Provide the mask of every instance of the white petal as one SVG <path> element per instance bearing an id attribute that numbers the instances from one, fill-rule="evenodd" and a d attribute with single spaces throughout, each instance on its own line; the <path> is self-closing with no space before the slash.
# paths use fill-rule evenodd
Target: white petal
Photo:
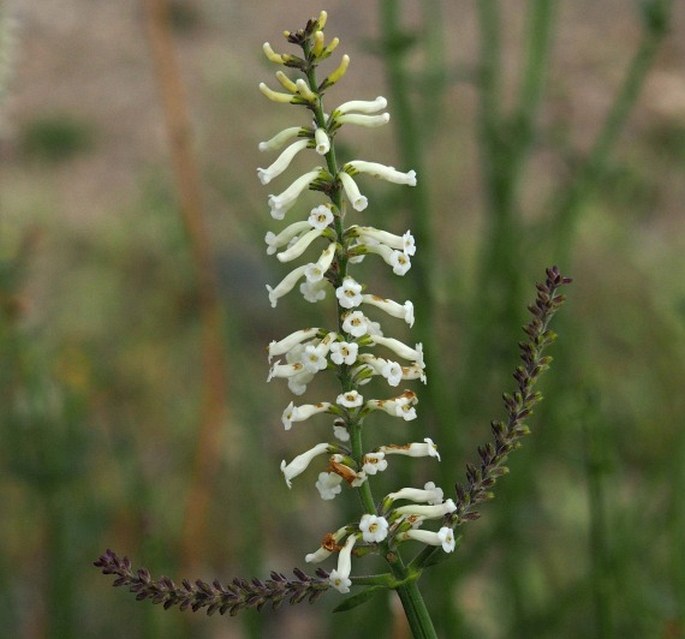
<path id="1" fill-rule="evenodd" d="M 380 163 L 355 160 L 347 163 L 343 168 L 343 170 L 350 168 L 355 172 L 370 174 L 374 177 L 398 184 L 402 184 L 412 186 L 416 186 L 416 173 L 413 169 L 405 173 L 397 170 L 393 167 L 384 165 Z"/>
<path id="2" fill-rule="evenodd" d="M 297 126 L 284 129 L 268 140 L 259 143 L 259 151 L 274 150 L 278 150 L 286 144 L 298 136 L 302 132 L 306 130 L 301 127 Z"/>
<path id="3" fill-rule="evenodd" d="M 291 487 L 292 479 L 305 471 L 313 459 L 318 455 L 328 452 L 330 447 L 328 443 L 321 443 L 306 451 L 297 456 L 288 464 L 283 460 L 280 467 L 281 471 L 284 475 L 285 480 L 289 488 Z"/>
<path id="4" fill-rule="evenodd" d="M 321 172 L 320 166 L 298 178 L 286 189 L 278 195 L 269 195 L 268 200 L 271 210 L 271 214 L 274 219 L 283 219 L 284 215 L 294 204 L 296 200 L 303 191 L 307 190 L 312 183 L 320 176 Z"/>
<path id="5" fill-rule="evenodd" d="M 343 114 L 351 112 L 368 113 L 375 113 L 387 107 L 387 100 L 383 96 L 379 96 L 373 101 L 356 100 L 345 102 L 335 109 L 335 113 L 339 114 Z"/>
<path id="6" fill-rule="evenodd" d="M 390 120 L 390 113 L 382 113 L 384 114 L 376 115 L 348 114 L 334 117 L 339 124 L 351 124 L 368 128 L 376 128 L 387 124 Z"/>
<path id="7" fill-rule="evenodd" d="M 312 229 L 297 240 L 298 241 L 286 250 L 279 253 L 277 255 L 278 260 L 283 263 L 294 260 L 295 259 L 303 254 L 312 242 L 322 235 L 322 231 L 317 229 Z"/>
<path id="8" fill-rule="evenodd" d="M 309 141 L 308 139 L 299 140 L 288 146 L 270 166 L 265 169 L 258 168 L 257 171 L 260 182 L 265 185 L 278 176 L 286 170 L 297 153 L 307 147 Z"/>
<path id="9" fill-rule="evenodd" d="M 353 178 L 348 173 L 341 171 L 338 175 L 343 187 L 346 196 L 355 210 L 362 211 L 367 208 L 368 204 L 367 198 L 361 194 L 357 185 Z"/>
<path id="10" fill-rule="evenodd" d="M 315 144 L 316 142 L 315 151 L 321 155 L 324 155 L 330 151 L 330 141 L 327 134 L 325 130 L 321 128 L 317 128 L 315 131 Z"/>
<path id="11" fill-rule="evenodd" d="M 268 285 L 266 287 L 269 294 L 269 299 L 273 308 L 275 308 L 277 304 L 277 300 L 285 295 L 292 290 L 300 278 L 304 276 L 307 265 L 303 265 L 294 269 L 274 288 Z"/>

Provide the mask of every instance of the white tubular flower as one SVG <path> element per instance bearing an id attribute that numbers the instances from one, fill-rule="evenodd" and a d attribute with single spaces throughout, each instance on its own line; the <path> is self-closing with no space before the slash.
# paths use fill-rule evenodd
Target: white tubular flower
<path id="1" fill-rule="evenodd" d="M 402 236 L 403 244 L 402 249 L 405 254 L 409 256 L 414 256 L 416 252 L 415 239 L 408 229 Z"/>
<path id="2" fill-rule="evenodd" d="M 326 24 L 328 16 L 327 11 L 323 10 L 321 10 L 319 16 L 317 20 L 319 30 L 323 30 Z"/>
<path id="3" fill-rule="evenodd" d="M 369 243 L 369 240 L 386 245 L 393 249 L 400 250 L 407 255 L 411 256 L 415 255 L 416 250 L 414 237 L 408 229 L 402 236 L 372 227 L 364 226 L 354 226 L 352 228 L 357 236 L 361 237 L 363 242 Z"/>
<path id="4" fill-rule="evenodd" d="M 275 75 L 281 86 L 291 93 L 297 93 L 297 85 L 282 71 L 280 70 L 275 73 Z"/>
<path id="5" fill-rule="evenodd" d="M 427 384 L 427 377 L 424 370 L 424 367 L 417 364 L 413 364 L 408 367 L 402 367 L 402 380 L 414 380 L 419 379 L 423 384 Z"/>
<path id="6" fill-rule="evenodd" d="M 319 205 L 311 210 L 307 223 L 313 228 L 323 231 L 333 222 L 334 218 L 333 214 L 329 206 L 323 205 Z"/>
<path id="7" fill-rule="evenodd" d="M 411 268 L 411 262 L 409 258 L 405 253 L 398 251 L 393 251 L 391 258 L 390 265 L 393 269 L 393 272 L 397 275 L 401 276 L 405 275 L 407 271 Z"/>
<path id="8" fill-rule="evenodd" d="M 314 43 L 312 49 L 313 54 L 317 57 L 320 56 L 323 51 L 324 47 L 324 34 L 322 30 L 318 30 L 314 32 Z"/>
<path id="9" fill-rule="evenodd" d="M 311 344 L 310 344 L 305 347 L 301 360 L 305 370 L 310 373 L 314 374 L 319 371 L 325 370 L 328 364 L 326 358 L 327 349 L 325 350 Z"/>
<path id="10" fill-rule="evenodd" d="M 371 243 L 365 245 L 367 251 L 378 255 L 390 266 L 393 268 L 393 272 L 397 275 L 402 276 L 411 268 L 411 262 L 408 255 L 401 251 L 392 249 L 388 246 L 384 244 L 380 244 Z"/>
<path id="11" fill-rule="evenodd" d="M 427 503 L 431 505 L 437 505 L 443 503 L 444 494 L 442 489 L 438 487 L 432 482 L 427 482 L 423 489 L 419 489 L 411 487 L 407 487 L 387 495 L 386 499 L 391 501 L 408 500 L 417 503 Z"/>
<path id="12" fill-rule="evenodd" d="M 349 578 L 351 571 L 351 556 L 352 550 L 356 542 L 356 535 L 352 534 L 348 538 L 345 544 L 339 553 L 337 569 L 332 570 L 329 576 L 329 581 L 332 587 L 344 594 L 350 591 L 351 580 Z"/>
<path id="13" fill-rule="evenodd" d="M 318 349 L 323 356 L 327 356 L 330 350 L 332 345 L 338 337 L 337 333 L 333 331 L 329 331 L 320 341 L 318 345 Z"/>
<path id="14" fill-rule="evenodd" d="M 355 337 L 360 337 L 366 334 L 368 330 L 369 321 L 361 311 L 353 311 L 345 315 L 342 326 L 343 331 Z"/>
<path id="15" fill-rule="evenodd" d="M 286 361 L 288 364 L 301 363 L 302 355 L 304 352 L 305 345 L 302 343 L 294 346 L 290 350 L 285 353 Z"/>
<path id="16" fill-rule="evenodd" d="M 344 75 L 349 67 L 350 59 L 348 55 L 344 54 L 341 59 L 339 66 L 332 72 L 327 77 L 324 82 L 326 86 L 330 86 L 338 82 Z"/>
<path id="17" fill-rule="evenodd" d="M 277 306 L 277 300 L 284 296 L 294 288 L 300 278 L 304 276 L 308 265 L 302 265 L 294 269 L 274 288 L 266 284 L 266 286 L 269 296 L 269 300 L 273 309 Z"/>
<path id="18" fill-rule="evenodd" d="M 308 563 L 318 563 L 329 557 L 338 547 L 339 541 L 344 537 L 347 532 L 347 527 L 342 527 L 334 533 L 327 533 L 324 538 L 320 547 L 313 553 L 307 554 L 304 560 Z"/>
<path id="19" fill-rule="evenodd" d="M 271 341 L 268 347 L 268 360 L 270 363 L 273 357 L 286 354 L 296 346 L 315 337 L 318 333 L 320 329 L 318 328 L 308 328 L 306 329 L 301 329 L 290 334 L 279 341 Z"/>
<path id="20" fill-rule="evenodd" d="M 299 396 L 303 395 L 306 392 L 307 384 L 311 382 L 314 376 L 313 374 L 305 372 L 299 374 L 289 378 L 287 384 L 289 389 L 294 395 Z"/>
<path id="21" fill-rule="evenodd" d="M 452 499 L 448 499 L 443 504 L 427 505 L 416 505 L 412 504 L 398 507 L 394 509 L 395 513 L 403 515 L 416 515 L 424 518 L 425 519 L 437 519 L 454 512 L 456 509 L 456 505 Z"/>
<path id="22" fill-rule="evenodd" d="M 375 295 L 369 294 L 362 294 L 362 302 L 379 308 L 391 316 L 405 321 L 409 327 L 413 326 L 415 320 L 414 313 L 414 307 L 412 302 L 408 300 L 401 304 L 392 300 Z"/>
<path id="23" fill-rule="evenodd" d="M 306 138 L 295 142 L 288 146 L 270 166 L 265 169 L 257 168 L 258 177 L 262 185 L 267 184 L 286 170 L 297 153 L 306 148 L 309 142 Z"/>
<path id="24" fill-rule="evenodd" d="M 260 151 L 268 151 L 279 150 L 286 144 L 297 137 L 302 133 L 306 132 L 306 130 L 298 126 L 293 127 L 289 127 L 281 131 L 267 141 L 263 141 L 259 143 L 258 147 Z"/>
<path id="25" fill-rule="evenodd" d="M 378 543 L 387 538 L 389 526 L 387 520 L 383 517 L 371 514 L 364 514 L 361 519 L 359 524 L 359 528 L 362 533 L 363 542 L 371 543 Z"/>
<path id="26" fill-rule="evenodd" d="M 354 488 L 361 487 L 367 479 L 367 474 L 363 470 L 356 473 L 356 478 L 350 482 L 350 486 Z"/>
<path id="27" fill-rule="evenodd" d="M 330 357 L 334 364 L 339 365 L 345 364 L 349 366 L 353 365 L 356 361 L 358 353 L 358 344 L 354 342 L 350 343 L 344 341 L 340 342 L 335 342 L 331 344 Z"/>
<path id="28" fill-rule="evenodd" d="M 322 402 L 315 404 L 304 404 L 296 407 L 291 401 L 284 411 L 282 417 L 282 421 L 284 428 L 286 431 L 291 429 L 293 423 L 304 421 L 312 416 L 329 410 L 332 405 L 328 402 Z"/>
<path id="29" fill-rule="evenodd" d="M 349 309 L 359 306 L 362 302 L 362 296 L 361 294 L 362 286 L 351 277 L 347 276 L 343 280 L 342 284 L 336 290 L 336 295 L 342 308 Z"/>
<path id="30" fill-rule="evenodd" d="M 303 235 L 291 246 L 288 249 L 277 254 L 277 259 L 283 263 L 291 261 L 301 256 L 306 250 L 312 242 L 322 235 L 323 231 L 316 229 L 312 229 Z"/>
<path id="31" fill-rule="evenodd" d="M 321 472 L 315 485 L 315 486 L 319 492 L 322 500 L 333 500 L 337 494 L 341 493 L 342 489 L 341 482 L 342 484 L 342 477 L 334 473 Z"/>
<path id="32" fill-rule="evenodd" d="M 300 291 L 307 302 L 314 303 L 325 299 L 327 283 L 326 281 L 315 282 L 305 281 L 300 286 Z"/>
<path id="33" fill-rule="evenodd" d="M 449 553 L 454 551 L 456 544 L 453 531 L 450 527 L 443 527 L 437 532 L 430 531 L 419 529 L 411 529 L 399 535 L 400 541 L 411 540 L 415 540 L 427 545 L 436 546 L 441 546 L 445 553 Z"/>
<path id="34" fill-rule="evenodd" d="M 304 372 L 304 366 L 301 362 L 297 362 L 290 364 L 281 364 L 279 359 L 271 367 L 267 379 L 268 382 L 275 378 L 290 378 L 303 372 Z"/>
<path id="35" fill-rule="evenodd" d="M 387 107 L 387 99 L 379 95 L 374 101 L 354 100 L 346 102 L 335 109 L 334 113 L 340 115 L 352 112 L 364 113 L 366 114 L 375 113 L 384 109 Z"/>
<path id="36" fill-rule="evenodd" d="M 289 244 L 292 239 L 311 228 L 309 222 L 299 221 L 288 226 L 277 235 L 270 231 L 266 233 L 265 240 L 267 247 L 267 254 L 270 255 L 274 254 L 280 248 Z"/>
<path id="37" fill-rule="evenodd" d="M 363 353 L 358 356 L 357 361 L 362 364 L 355 371 L 355 375 L 361 370 L 365 368 L 372 375 L 380 375 L 384 376 L 384 370 L 389 375 L 393 376 L 392 380 L 393 382 L 397 381 L 397 384 L 390 384 L 395 385 L 399 384 L 400 379 L 397 379 L 397 373 L 396 368 L 390 369 L 389 364 L 394 364 L 396 363 L 375 356 L 369 353 Z"/>
<path id="38" fill-rule="evenodd" d="M 363 397 L 356 390 L 352 390 L 342 394 L 338 395 L 336 402 L 339 405 L 348 408 L 355 408 L 361 406 L 363 403 Z"/>
<path id="39" fill-rule="evenodd" d="M 265 42 L 263 45 L 263 49 L 264 53 L 269 60 L 277 64 L 284 64 L 284 59 L 282 55 L 275 53 L 271 46 L 269 42 Z"/>
<path id="40" fill-rule="evenodd" d="M 342 442 L 346 442 L 350 440 L 350 435 L 345 425 L 338 424 L 334 424 L 333 429 L 333 433 L 335 438 Z"/>
<path id="41" fill-rule="evenodd" d="M 340 171 L 338 175 L 343 187 L 346 196 L 353 208 L 357 211 L 362 211 L 368 207 L 368 199 L 362 195 L 355 181 L 349 174 L 344 171 Z"/>
<path id="42" fill-rule="evenodd" d="M 391 350 L 400 357 L 414 362 L 418 365 L 424 367 L 423 351 L 422 343 L 417 343 L 414 349 L 396 339 L 376 335 L 372 337 L 374 345 L 381 345 Z"/>
<path id="43" fill-rule="evenodd" d="M 381 336 L 384 335 L 379 322 L 372 321 L 367 318 L 368 325 L 367 328 L 367 334 L 371 336 Z"/>
<path id="44" fill-rule="evenodd" d="M 316 169 L 304 174 L 295 180 L 288 188 L 278 195 L 269 194 L 268 201 L 271 210 L 271 214 L 274 219 L 280 220 L 284 218 L 285 214 L 294 204 L 301 193 L 308 189 L 311 184 L 320 176 L 321 169 L 318 166 Z"/>
<path id="45" fill-rule="evenodd" d="M 416 396 L 412 391 L 408 390 L 401 395 L 392 399 L 382 400 L 373 399 L 368 401 L 366 405 L 369 410 L 381 410 L 394 417 L 401 417 L 406 421 L 410 421 L 416 418 L 417 414 L 414 405 L 419 402 Z"/>
<path id="46" fill-rule="evenodd" d="M 298 78 L 295 83 L 299 94 L 302 98 L 311 103 L 317 101 L 317 95 L 312 91 L 307 83 L 303 78 Z"/>
<path id="47" fill-rule="evenodd" d="M 336 121 L 341 124 L 351 124 L 368 128 L 376 128 L 385 125 L 390 121 L 390 113 L 384 113 L 379 115 L 347 114 L 334 117 Z"/>
<path id="48" fill-rule="evenodd" d="M 290 489 L 292 484 L 292 479 L 304 472 L 312 461 L 314 457 L 331 451 L 330 445 L 324 442 L 319 444 L 295 457 L 289 464 L 282 460 L 280 469 L 284 476 L 287 485 Z"/>
<path id="49" fill-rule="evenodd" d="M 402 379 L 402 367 L 396 362 L 387 360 L 381 369 L 381 374 L 387 381 L 392 388 L 398 386 Z"/>
<path id="50" fill-rule="evenodd" d="M 261 82 L 259 85 L 259 90 L 269 99 L 275 102 L 280 103 L 290 103 L 294 101 L 295 96 L 291 94 L 287 93 L 277 92 L 269 88 L 265 83 Z"/>
<path id="51" fill-rule="evenodd" d="M 355 160 L 349 162 L 344 165 L 343 170 L 352 169 L 352 174 L 360 173 L 364 173 L 380 179 L 383 179 L 392 183 L 412 186 L 416 186 L 416 173 L 413 169 L 405 173 L 397 170 L 393 167 L 384 165 L 376 162 L 370 162 L 359 160 Z"/>
<path id="52" fill-rule="evenodd" d="M 330 141 L 325 129 L 320 128 L 316 128 L 314 133 L 315 137 L 315 149 L 318 154 L 324 155 L 330 151 Z"/>
<path id="53" fill-rule="evenodd" d="M 385 453 L 381 452 L 372 452 L 364 455 L 362 461 L 363 461 L 362 470 L 367 475 L 374 475 L 387 469 L 388 463 L 385 459 Z"/>
<path id="54" fill-rule="evenodd" d="M 332 264 L 335 255 L 336 247 L 336 242 L 331 242 L 327 248 L 322 252 L 317 262 L 305 266 L 305 274 L 307 281 L 311 283 L 320 282 Z"/>
<path id="55" fill-rule="evenodd" d="M 414 457 L 424 457 L 428 456 L 437 458 L 439 462 L 441 459 L 435 443 L 429 438 L 424 438 L 423 443 L 416 442 L 403 445 L 393 445 L 381 446 L 380 450 L 387 454 L 396 454 Z"/>

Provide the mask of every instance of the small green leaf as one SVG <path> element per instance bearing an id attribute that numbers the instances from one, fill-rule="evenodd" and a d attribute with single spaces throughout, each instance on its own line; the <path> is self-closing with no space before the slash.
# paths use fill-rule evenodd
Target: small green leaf
<path id="1" fill-rule="evenodd" d="M 334 613 L 343 612 L 350 610 L 364 603 L 370 599 L 380 590 L 386 590 L 385 586 L 379 585 L 369 587 L 362 591 L 352 596 L 347 598 L 333 610 Z"/>

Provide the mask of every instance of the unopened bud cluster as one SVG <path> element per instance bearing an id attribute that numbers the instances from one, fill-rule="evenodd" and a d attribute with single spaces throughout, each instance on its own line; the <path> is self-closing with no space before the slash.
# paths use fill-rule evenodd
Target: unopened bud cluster
<path id="1" fill-rule="evenodd" d="M 345 54 L 338 65 L 321 83 L 316 78 L 317 65 L 332 54 L 339 42 L 337 37 L 327 43 L 323 31 L 327 17 L 324 11 L 301 31 L 284 33 L 288 42 L 301 48 L 301 55 L 277 52 L 266 42 L 263 48 L 267 59 L 284 68 L 276 71 L 279 91 L 260 83 L 260 91 L 273 102 L 302 106 L 308 114 L 308 124 L 288 127 L 259 145 L 260 151 L 281 152 L 269 166 L 257 170 L 262 185 L 277 180 L 298 154 L 311 151 L 316 164 L 279 193 L 267 196 L 272 218 L 281 221 L 288 215 L 296 219 L 283 228 L 266 234 L 267 253 L 283 263 L 298 263 L 276 286 L 267 286 L 269 300 L 274 308 L 282 297 L 297 288 L 306 301 L 314 304 L 327 298 L 335 302 L 337 314 L 335 328 L 315 327 L 300 329 L 268 345 L 269 379 L 283 378 L 294 395 L 302 396 L 318 372 L 333 371 L 341 382 L 341 391 L 335 400 L 312 403 L 289 403 L 282 415 L 282 426 L 289 431 L 294 425 L 322 413 L 333 417 L 333 436 L 280 465 L 288 486 L 320 456 L 324 463 L 315 485 L 322 499 L 333 500 L 346 485 L 360 492 L 364 511 L 358 521 L 352 522 L 325 536 L 319 549 L 305 557 L 307 562 L 319 562 L 337 552 L 337 566 L 330 574 L 330 585 L 345 593 L 351 585 L 351 559 L 356 550 L 386 551 L 405 541 L 413 540 L 451 552 L 455 545 L 452 527 L 442 526 L 436 531 L 422 528 L 425 522 L 444 521 L 457 508 L 451 499 L 444 500 L 442 490 L 429 481 L 423 488 L 404 487 L 376 502 L 372 495 L 369 478 L 387 469 L 392 455 L 440 458 L 436 445 L 428 436 L 414 442 L 365 448 L 361 431 L 368 415 L 378 410 L 407 422 L 416 419 L 417 395 L 411 390 L 398 390 L 383 398 L 370 398 L 363 388 L 377 376 L 393 389 L 412 379 L 427 383 L 422 344 L 409 345 L 385 335 L 374 315 L 379 312 L 412 326 L 415 320 L 412 301 L 397 302 L 371 292 L 350 273 L 350 267 L 366 258 L 379 258 L 401 277 L 409 270 L 416 248 L 411 231 L 397 234 L 367 225 L 363 219 L 346 226 L 346 212 L 350 206 L 356 217 L 369 206 L 356 181 L 366 175 L 409 187 L 417 185 L 415 171 L 402 172 L 378 162 L 352 160 L 338 166 L 334 141 L 344 124 L 374 128 L 389 122 L 386 98 L 348 101 L 327 113 L 323 105 L 324 92 L 342 78 L 350 62 Z M 327 199 L 308 211 L 299 210 L 299 197 L 308 190 L 319 192 Z"/>

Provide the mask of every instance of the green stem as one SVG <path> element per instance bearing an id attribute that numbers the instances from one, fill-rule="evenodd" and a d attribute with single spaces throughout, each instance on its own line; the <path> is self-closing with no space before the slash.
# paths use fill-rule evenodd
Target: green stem
<path id="1" fill-rule="evenodd" d="M 430 616 L 420 591 L 416 580 L 410 580 L 408 583 L 398 586 L 396 590 L 400 599 L 413 635 L 414 639 L 437 639 L 437 635 Z"/>
<path id="2" fill-rule="evenodd" d="M 617 140 L 638 97 L 648 72 L 651 67 L 660 44 L 667 34 L 672 10 L 672 0 L 653 0 L 648 6 L 653 7 L 653 11 L 660 11 L 661 19 L 658 23 L 646 21 L 642 41 L 632 60 L 622 84 L 590 152 L 577 171 L 573 180 L 561 197 L 554 220 L 555 240 L 555 257 L 562 266 L 569 262 L 572 249 L 572 237 L 577 224 L 582 203 L 602 179 L 602 170 L 613 147 Z"/>
<path id="3" fill-rule="evenodd" d="M 384 554 L 394 576 L 401 582 L 395 589 L 399 596 L 414 639 L 437 639 L 437 634 L 424 600 L 418 587 L 418 579 L 422 571 L 413 570 L 405 566 L 401 556 L 393 550 Z"/>
<path id="4" fill-rule="evenodd" d="M 336 188 L 330 194 L 330 198 L 339 213 L 334 219 L 337 240 L 341 245 L 343 250 L 337 257 L 337 265 L 336 286 L 342 283 L 347 275 L 348 258 L 345 245 L 343 221 L 344 215 L 344 205 L 340 188 Z M 348 418 L 347 423 L 352 451 L 352 456 L 356 463 L 361 467 L 364 450 L 362 435 L 362 420 Z M 358 492 L 363 511 L 372 514 L 378 513 L 368 480 L 359 487 Z M 336 156 L 334 139 L 331 139 L 329 151 L 325 156 L 329 173 L 335 178 L 340 171 Z M 343 394 L 352 390 L 357 387 L 350 377 L 347 366 L 343 364 L 339 367 L 338 374 Z M 325 129 L 326 121 L 322 95 L 318 94 L 318 98 L 312 109 L 317 126 Z M 311 65 L 306 71 L 307 79 L 310 88 L 313 92 L 318 93 L 318 86 L 315 65 Z M 336 300 L 336 308 L 338 329 L 342 332 L 343 316 L 345 311 Z M 303 48 L 306 58 L 309 53 L 309 48 L 306 44 Z"/>
<path id="5" fill-rule="evenodd" d="M 603 431 L 603 425 L 597 417 L 596 399 L 588 395 L 585 414 L 581 420 L 586 450 L 585 470 L 588 493 L 588 502 L 590 514 L 589 551 L 591 562 L 591 576 L 595 610 L 596 626 L 596 638 L 605 639 L 614 636 L 612 617 L 612 574 L 611 563 L 605 490 L 606 460 L 607 452 L 606 435 Z"/>

